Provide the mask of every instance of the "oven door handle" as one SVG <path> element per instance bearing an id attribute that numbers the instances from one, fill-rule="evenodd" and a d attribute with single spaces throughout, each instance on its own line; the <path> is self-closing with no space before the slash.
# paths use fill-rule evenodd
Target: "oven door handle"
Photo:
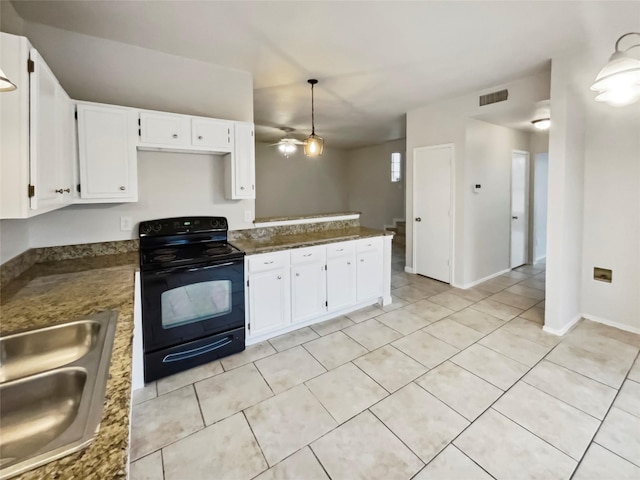
<path id="1" fill-rule="evenodd" d="M 185 360 L 201 355 L 205 354 L 220 348 L 224 347 L 232 342 L 232 337 L 226 337 L 210 344 L 189 350 L 177 353 L 174 353 L 167 355 L 163 358 L 162 363 L 168 363 Z"/>
<path id="2" fill-rule="evenodd" d="M 180 272 L 193 272 L 210 269 L 218 268 L 232 265 L 240 262 L 226 262 L 224 263 L 211 265 L 198 267 L 175 267 L 175 268 L 160 270 L 162 271 L 153 272 L 154 276 L 166 276 L 173 273 Z"/>

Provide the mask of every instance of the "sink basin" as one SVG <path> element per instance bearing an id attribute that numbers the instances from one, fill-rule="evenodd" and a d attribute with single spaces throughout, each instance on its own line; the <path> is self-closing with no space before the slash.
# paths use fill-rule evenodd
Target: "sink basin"
<path id="1" fill-rule="evenodd" d="M 99 322 L 91 320 L 81 320 L 53 326 L 0 338 L 0 382 L 4 382 L 36 373 L 70 364 L 87 354 L 91 348 L 95 347 L 99 336 L 101 326 Z"/>
<path id="2" fill-rule="evenodd" d="M 117 314 L 111 310 L 83 319 L 7 336 L 0 339 L 0 480 L 6 479 L 86 447 L 90 443 L 98 429 L 101 420 L 116 323 Z"/>

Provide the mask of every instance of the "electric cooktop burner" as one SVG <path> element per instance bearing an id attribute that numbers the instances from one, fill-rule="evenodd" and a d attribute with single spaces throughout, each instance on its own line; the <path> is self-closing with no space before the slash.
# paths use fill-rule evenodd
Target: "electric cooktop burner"
<path id="1" fill-rule="evenodd" d="M 206 249 L 204 252 L 205 255 L 210 256 L 225 254 L 231 253 L 233 251 L 231 247 L 227 245 L 220 245 L 222 246 L 218 246 Z"/>

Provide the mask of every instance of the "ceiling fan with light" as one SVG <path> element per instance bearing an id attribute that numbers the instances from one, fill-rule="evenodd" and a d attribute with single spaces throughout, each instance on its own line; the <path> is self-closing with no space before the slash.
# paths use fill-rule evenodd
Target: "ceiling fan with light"
<path id="1" fill-rule="evenodd" d="M 279 151 L 287 158 L 293 154 L 297 151 L 297 145 L 304 145 L 305 142 L 291 137 L 291 133 L 296 130 L 289 127 L 279 127 L 284 132 L 285 136 L 276 143 L 270 145 L 273 146 L 277 146 Z"/>

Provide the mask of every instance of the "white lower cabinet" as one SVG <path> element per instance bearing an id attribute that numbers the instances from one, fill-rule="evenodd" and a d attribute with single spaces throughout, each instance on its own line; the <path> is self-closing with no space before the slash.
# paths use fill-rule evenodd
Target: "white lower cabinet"
<path id="1" fill-rule="evenodd" d="M 326 312 L 326 274 L 325 247 L 311 247 L 292 252 L 291 259 L 291 286 L 292 324 L 306 321 L 319 316 Z"/>
<path id="2" fill-rule="evenodd" d="M 271 332 L 280 330 L 290 324 L 290 304 L 289 265 L 288 252 L 280 252 L 275 254 L 268 254 L 252 256 L 248 261 L 249 268 L 247 293 L 249 318 L 248 330 L 253 337 L 267 334 Z"/>
<path id="3" fill-rule="evenodd" d="M 382 238 L 374 238 L 358 241 L 357 247 L 356 298 L 358 302 L 373 298 L 379 295 L 382 289 Z"/>
<path id="4" fill-rule="evenodd" d="M 349 252 L 343 255 L 327 258 L 327 293 L 328 311 L 333 311 L 340 310 L 356 303 L 356 259 L 354 250 L 350 250 Z"/>
<path id="5" fill-rule="evenodd" d="M 384 262 L 390 263 L 390 244 L 388 249 L 383 247 L 383 236 L 366 239 L 248 256 L 245 262 L 248 281 L 246 293 L 248 317 L 247 342 L 251 343 L 275 336 L 305 325 L 328 319 L 378 301 L 390 298 L 390 279 L 384 272 Z M 383 253 L 389 249 L 389 258 Z"/>

